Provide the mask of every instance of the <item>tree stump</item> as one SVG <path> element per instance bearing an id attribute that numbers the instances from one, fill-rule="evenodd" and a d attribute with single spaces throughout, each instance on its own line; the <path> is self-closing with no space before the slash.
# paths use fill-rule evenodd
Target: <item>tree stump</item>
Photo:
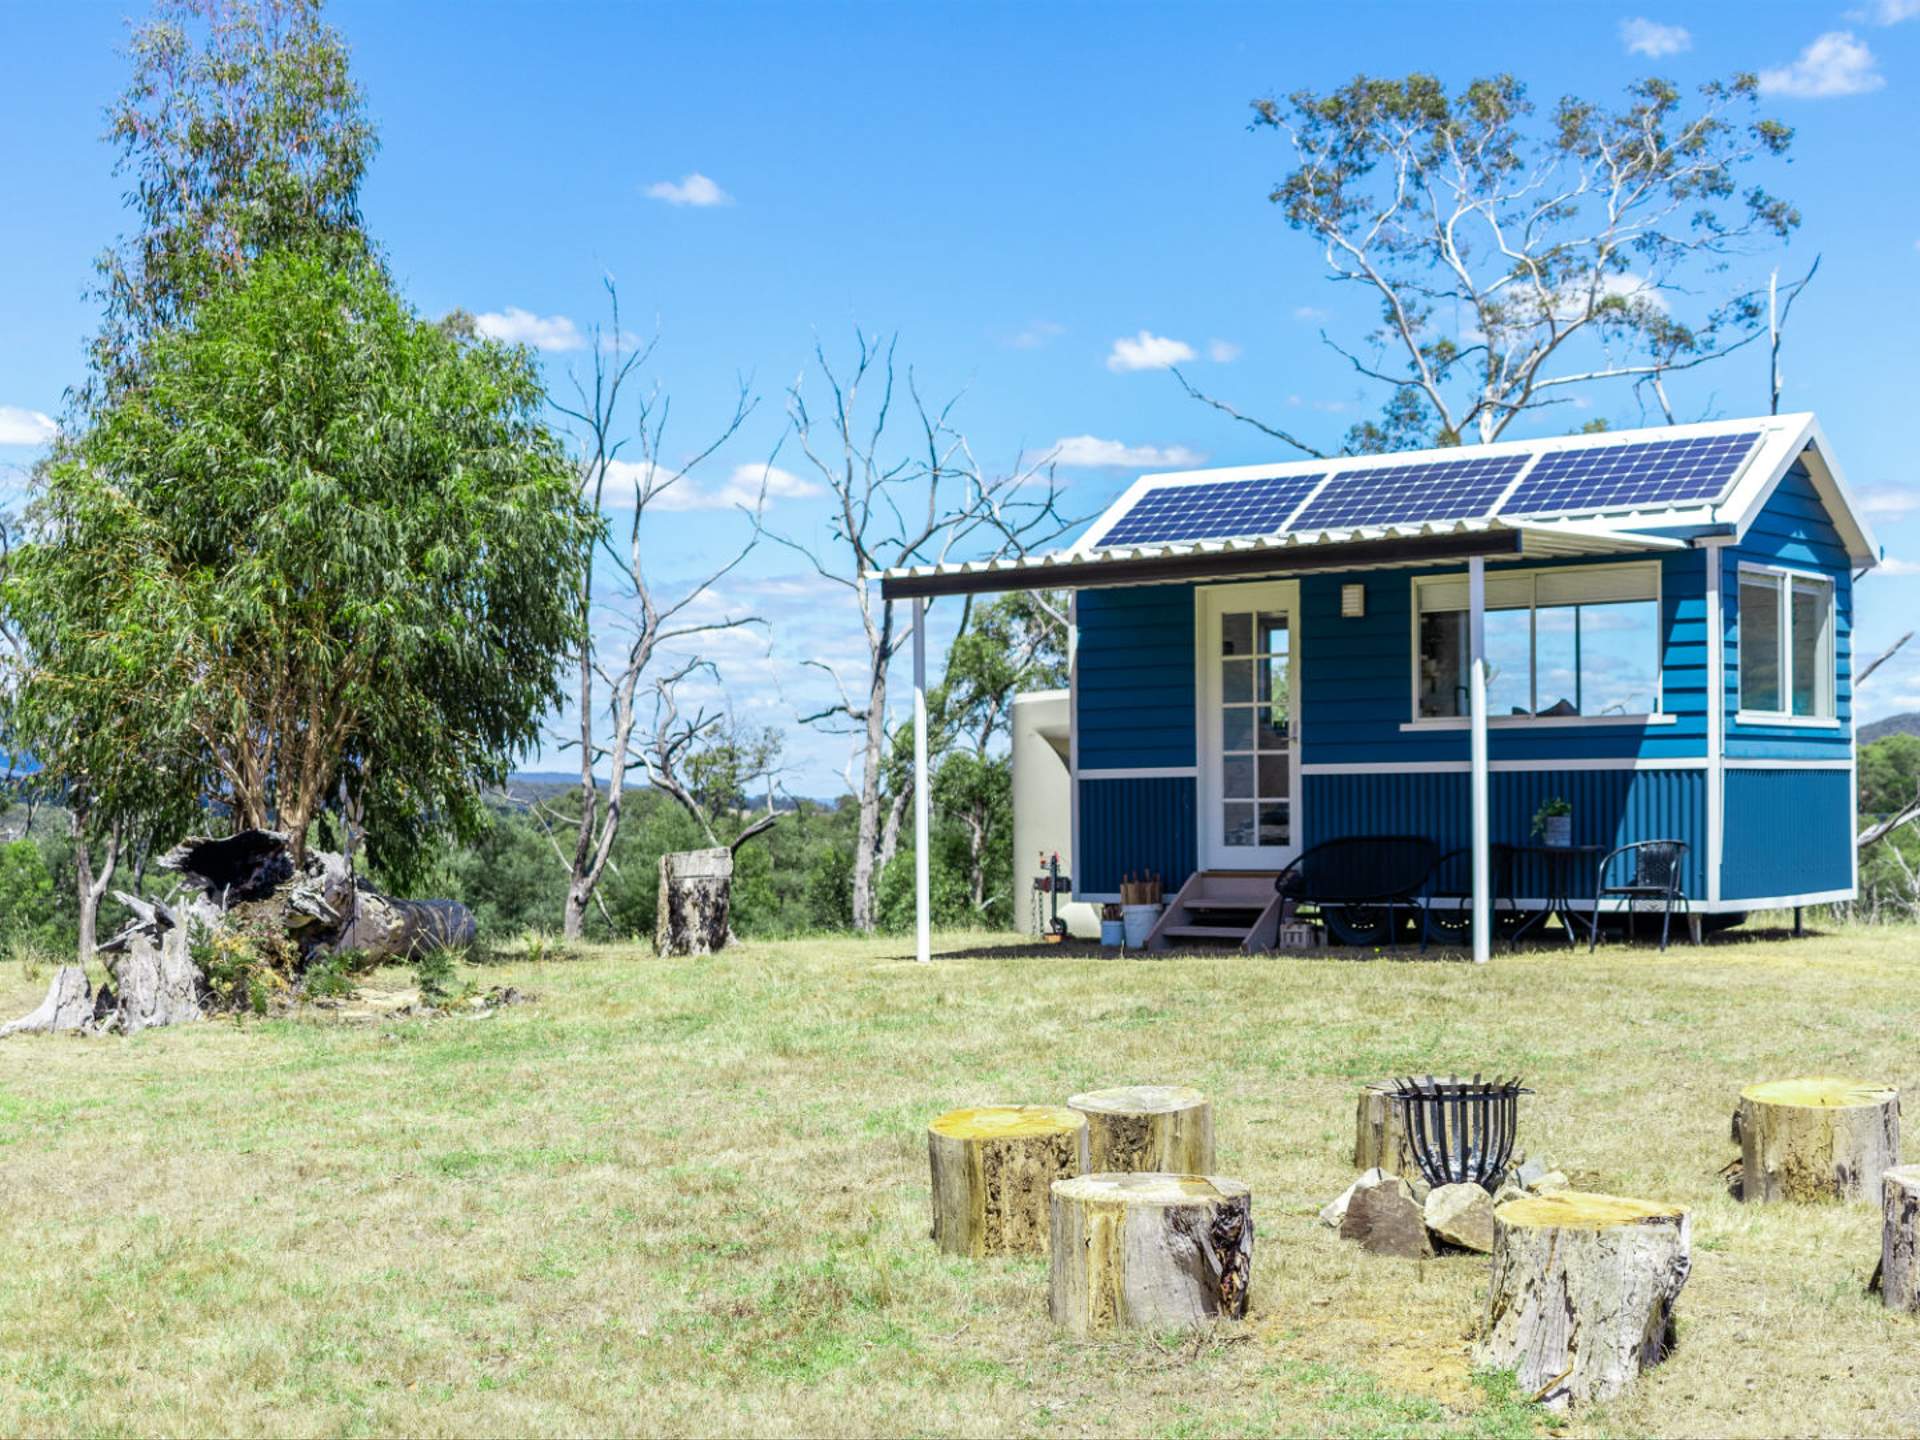
<path id="1" fill-rule="evenodd" d="M 1672 1348 L 1674 1303 L 1690 1271 L 1690 1224 L 1686 1209 L 1633 1199 L 1565 1191 L 1513 1200 L 1499 1207 L 1486 1325 L 1473 1357 L 1476 1368 L 1515 1370 L 1522 1393 L 1555 1408 L 1616 1397 Z"/>
<path id="2" fill-rule="evenodd" d="M 1870 1200 L 1880 1195 L 1880 1176 L 1899 1161 L 1899 1097 L 1896 1089 L 1869 1082 L 1830 1076 L 1755 1084 L 1741 1093 L 1739 1119 L 1742 1149 L 1742 1198 L 1748 1202 Z"/>
<path id="3" fill-rule="evenodd" d="M 59 968 L 42 1003 L 28 1014 L 0 1027 L 0 1037 L 18 1033 L 52 1033 L 78 1031 L 90 1028 L 95 1018 L 95 998 L 81 966 L 67 965 Z"/>
<path id="4" fill-rule="evenodd" d="M 942 1251 L 974 1257 L 1044 1251 L 1048 1241 L 1050 1185 L 1056 1180 L 1084 1174 L 1087 1163 L 1087 1123 L 1085 1117 L 1068 1108 L 1053 1106 L 1001 1106 L 958 1109 L 939 1116 L 929 1128 L 933 1239 Z"/>
<path id="5" fill-rule="evenodd" d="M 1080 1336 L 1133 1327 L 1156 1329 L 1199 1326 L 1217 1318 L 1238 1319 L 1246 1314 L 1253 1240 L 1250 1187 L 1235 1179 L 1183 1174 L 1105 1173 L 1058 1181 L 1052 1186 L 1050 1312 L 1054 1321 Z"/>
<path id="6" fill-rule="evenodd" d="M 1883 1220 L 1881 1274 L 1881 1294 L 1886 1307 L 1908 1313 L 1920 1312 L 1920 1164 L 1890 1168 L 1883 1174 Z"/>
<path id="7" fill-rule="evenodd" d="M 1159 1172 L 1177 1174 L 1206 1174 L 1215 1166 L 1211 1102 L 1199 1090 L 1183 1086 L 1150 1085 L 1113 1088 L 1073 1095 L 1067 1105 L 1087 1117 L 1090 1172 Z"/>
<path id="8" fill-rule="evenodd" d="M 660 860 L 655 945 L 660 956 L 711 954 L 724 948 L 730 937 L 730 897 L 733 856 L 730 850 L 723 847 L 661 855 Z"/>
<path id="9" fill-rule="evenodd" d="M 1405 1105 L 1396 1099 L 1392 1082 L 1376 1082 L 1363 1087 L 1358 1098 L 1353 1165 L 1361 1171 L 1379 1168 L 1410 1181 L 1424 1181 L 1405 1132 Z"/>

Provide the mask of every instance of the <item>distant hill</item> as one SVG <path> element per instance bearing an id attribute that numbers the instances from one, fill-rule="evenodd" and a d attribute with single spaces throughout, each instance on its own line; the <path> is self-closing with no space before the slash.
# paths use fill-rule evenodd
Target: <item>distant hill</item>
<path id="1" fill-rule="evenodd" d="M 1920 736 L 1920 710 L 1888 717 L 1861 727 L 1858 733 L 1859 742 L 1867 743 L 1893 735 L 1904 734 Z"/>
<path id="2" fill-rule="evenodd" d="M 505 793 L 512 802 L 521 805 L 537 804 L 574 791 L 579 785 L 579 775 L 562 772 L 516 772 L 509 777 Z M 823 809 L 832 809 L 837 800 L 780 795 L 776 798 L 775 809 L 784 812 L 795 809 L 802 802 Z M 629 784 L 630 789 L 650 788 L 644 778 L 636 776 Z"/>

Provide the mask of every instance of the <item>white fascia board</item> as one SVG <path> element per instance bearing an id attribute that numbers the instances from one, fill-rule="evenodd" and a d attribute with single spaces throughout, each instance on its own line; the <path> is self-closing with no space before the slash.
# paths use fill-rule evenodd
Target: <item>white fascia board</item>
<path id="1" fill-rule="evenodd" d="M 1743 539 L 1792 465 L 1804 459 L 1816 490 L 1847 547 L 1850 559 L 1858 569 L 1870 568 L 1879 562 L 1881 550 L 1837 464 L 1831 447 L 1814 413 L 1805 412 L 1777 417 L 1780 427 L 1769 432 L 1752 464 L 1717 512 L 1719 522 L 1732 525 L 1736 543 Z"/>

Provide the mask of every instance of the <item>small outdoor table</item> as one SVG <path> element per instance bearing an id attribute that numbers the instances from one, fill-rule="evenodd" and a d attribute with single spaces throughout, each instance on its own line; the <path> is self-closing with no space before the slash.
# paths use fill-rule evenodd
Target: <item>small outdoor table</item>
<path id="1" fill-rule="evenodd" d="M 1576 922 L 1597 928 L 1597 914 L 1583 921 L 1576 911 L 1573 898 L 1576 874 L 1594 875 L 1599 859 L 1608 853 L 1609 846 L 1587 844 L 1567 845 L 1522 844 L 1508 847 L 1514 857 L 1543 857 L 1546 882 L 1543 908 L 1518 926 L 1511 935 L 1510 942 L 1516 945 L 1525 933 L 1557 912 L 1561 916 L 1569 947 L 1577 947 Z"/>

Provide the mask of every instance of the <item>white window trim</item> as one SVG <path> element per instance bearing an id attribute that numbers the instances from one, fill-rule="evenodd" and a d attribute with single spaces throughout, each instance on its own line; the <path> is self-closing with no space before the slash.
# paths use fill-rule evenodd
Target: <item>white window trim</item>
<path id="1" fill-rule="evenodd" d="M 1675 723 L 1675 717 L 1664 712 L 1664 631 L 1655 658 L 1655 709 L 1649 713 L 1563 716 L 1489 716 L 1488 728 L 1581 728 L 1595 726 L 1643 726 Z M 1399 725 L 1401 731 L 1468 729 L 1471 722 L 1468 716 L 1420 717 L 1420 594 L 1423 587 L 1462 583 L 1458 573 L 1413 577 L 1411 594 L 1410 681 L 1410 720 Z M 1660 622 L 1664 623 L 1663 567 L 1658 560 L 1498 572 L 1501 579 L 1528 581 L 1530 614 L 1537 611 L 1537 581 L 1543 574 L 1563 579 L 1592 574 L 1616 577 L 1625 571 L 1643 571 L 1651 577 L 1651 596 Z M 1530 649 L 1537 649 L 1537 624 L 1530 624 Z M 1489 606 L 1489 610 L 1521 608 L 1516 606 Z M 1530 664 L 1538 664 L 1536 653 L 1530 657 Z"/>
<path id="2" fill-rule="evenodd" d="M 1735 659 L 1737 700 L 1734 722 L 1739 725 L 1824 730 L 1842 729 L 1837 702 L 1838 666 L 1837 607 L 1838 587 L 1834 577 L 1815 570 L 1744 561 L 1736 566 L 1736 623 L 1739 628 L 1740 657 L 1744 657 L 1744 612 L 1739 610 L 1739 585 L 1748 573 L 1788 582 L 1777 586 L 1778 599 L 1779 689 L 1783 708 L 1775 711 L 1748 709 L 1745 699 L 1743 658 Z M 1795 715 L 1791 709 L 1793 690 L 1792 584 L 1795 580 L 1823 585 L 1827 592 L 1825 635 L 1828 663 L 1821 698 L 1829 713 L 1807 716 Z"/>

